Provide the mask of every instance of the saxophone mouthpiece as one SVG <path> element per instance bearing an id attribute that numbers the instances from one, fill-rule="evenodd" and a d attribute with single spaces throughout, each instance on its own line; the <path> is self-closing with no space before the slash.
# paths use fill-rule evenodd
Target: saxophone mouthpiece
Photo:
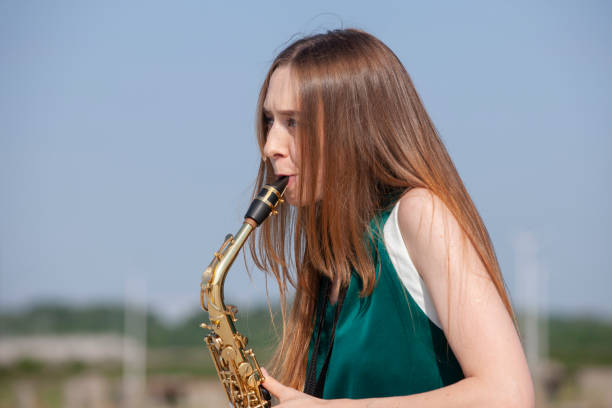
<path id="1" fill-rule="evenodd" d="M 282 202 L 281 200 L 289 180 L 289 176 L 282 176 L 272 183 L 264 185 L 263 187 L 251 204 L 244 218 L 248 218 L 254 221 L 258 226 L 274 211 L 278 204 Z"/>
<path id="2" fill-rule="evenodd" d="M 269 185 L 271 186 L 278 190 L 281 194 L 282 195 L 289 181 L 289 176 L 280 176 L 276 181 Z"/>

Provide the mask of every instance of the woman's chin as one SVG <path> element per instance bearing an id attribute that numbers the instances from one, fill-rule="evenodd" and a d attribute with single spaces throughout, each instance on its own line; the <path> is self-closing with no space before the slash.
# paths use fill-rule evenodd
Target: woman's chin
<path id="1" fill-rule="evenodd" d="M 298 203 L 294 196 L 291 194 L 285 194 L 285 196 L 283 197 L 286 203 L 292 206 L 298 206 Z"/>

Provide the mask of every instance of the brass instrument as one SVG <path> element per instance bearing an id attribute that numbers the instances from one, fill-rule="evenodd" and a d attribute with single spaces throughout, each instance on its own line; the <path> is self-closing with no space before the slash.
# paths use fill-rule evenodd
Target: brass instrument
<path id="1" fill-rule="evenodd" d="M 247 338 L 239 333 L 235 327 L 237 308 L 231 305 L 225 305 L 223 297 L 224 282 L 228 271 L 251 232 L 271 214 L 276 214 L 276 207 L 283 202 L 282 197 L 288 182 L 288 177 L 285 176 L 270 184 L 265 185 L 251 204 L 245 216 L 244 223 L 235 236 L 228 234 L 220 249 L 214 253 L 213 259 L 202 275 L 200 298 L 202 309 L 208 312 L 210 324 L 202 323 L 200 327 L 211 330 L 204 340 L 208 347 L 220 380 L 225 389 L 231 405 L 236 408 L 267 408 L 271 406 L 269 393 L 261 384 L 264 378 L 252 349 L 246 350 Z"/>

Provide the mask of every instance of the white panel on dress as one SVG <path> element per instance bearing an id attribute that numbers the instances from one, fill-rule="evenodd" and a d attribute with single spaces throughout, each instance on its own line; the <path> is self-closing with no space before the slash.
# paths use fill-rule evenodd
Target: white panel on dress
<path id="1" fill-rule="evenodd" d="M 401 233 L 398 222 L 398 213 L 400 201 L 398 200 L 391 213 L 383 229 L 383 237 L 386 248 L 392 263 L 401 281 L 406 289 L 421 309 L 426 315 L 436 326 L 441 327 L 437 313 L 425 284 L 413 263 L 408 252 Z"/>

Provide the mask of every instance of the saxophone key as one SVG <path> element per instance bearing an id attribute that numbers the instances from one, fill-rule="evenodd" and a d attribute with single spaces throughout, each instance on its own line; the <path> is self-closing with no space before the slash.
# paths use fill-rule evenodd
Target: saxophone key
<path id="1" fill-rule="evenodd" d="M 221 352 L 221 356 L 224 360 L 228 362 L 234 360 L 236 355 L 234 348 L 231 346 L 227 346 L 223 348 Z"/>
<path id="2" fill-rule="evenodd" d="M 217 336 L 215 336 L 213 340 L 213 342 L 217 350 L 220 350 L 223 344 L 223 343 L 222 339 Z"/>
<path id="3" fill-rule="evenodd" d="M 257 378 L 255 374 L 251 374 L 247 379 L 247 383 L 249 386 L 250 387 L 254 388 L 257 384 Z"/>
<path id="4" fill-rule="evenodd" d="M 247 346 L 248 342 L 248 338 L 244 336 L 239 333 L 235 333 L 234 336 L 235 341 L 240 345 L 240 347 L 244 349 Z"/>
<path id="5" fill-rule="evenodd" d="M 250 364 L 249 364 L 246 362 L 242 362 L 238 367 L 238 371 L 240 375 L 244 378 L 245 378 L 249 376 L 253 373 L 253 369 Z"/>
<path id="6" fill-rule="evenodd" d="M 230 304 L 226 305 L 226 306 L 228 314 L 232 315 L 233 318 L 238 312 L 238 308 L 234 305 L 231 305 Z"/>

